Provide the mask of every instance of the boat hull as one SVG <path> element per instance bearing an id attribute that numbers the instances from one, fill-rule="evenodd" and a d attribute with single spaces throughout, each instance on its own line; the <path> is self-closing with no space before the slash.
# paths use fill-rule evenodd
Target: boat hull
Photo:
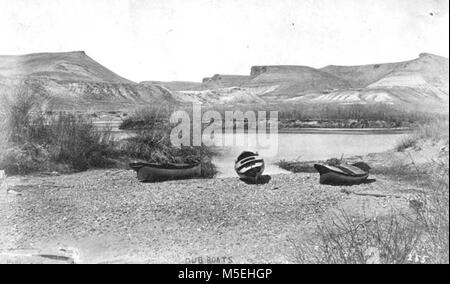
<path id="1" fill-rule="evenodd" d="M 201 164 L 187 165 L 189 164 L 178 164 L 162 165 L 146 163 L 133 163 L 129 165 L 132 169 L 136 171 L 138 180 L 144 182 L 149 182 L 169 180 L 182 179 L 186 179 L 201 176 Z"/>
<path id="2" fill-rule="evenodd" d="M 334 172 L 330 172 L 328 173 L 322 174 L 321 173 L 319 182 L 322 184 L 337 185 L 349 185 L 358 184 L 362 183 L 366 181 L 369 175 L 367 174 L 363 176 L 348 176 L 342 175 Z"/>
<path id="3" fill-rule="evenodd" d="M 331 166 L 327 165 L 317 164 L 313 165 L 320 174 L 320 178 L 319 182 L 322 184 L 337 185 L 351 185 L 358 184 L 362 183 L 366 181 L 369 175 L 369 173 L 350 165 Z"/>
<path id="4" fill-rule="evenodd" d="M 259 157 L 257 153 L 249 151 L 243 151 L 238 157 L 235 163 L 235 170 L 238 175 L 242 180 L 246 180 L 256 182 L 258 182 L 258 180 L 262 174 L 265 168 L 265 164 L 263 159 Z"/>
<path id="5" fill-rule="evenodd" d="M 248 180 L 257 181 L 264 171 L 265 168 L 264 161 L 260 160 L 262 161 L 255 164 L 255 165 L 250 168 L 246 169 L 243 172 L 242 170 L 238 170 L 236 171 L 238 175 L 241 179 Z"/>

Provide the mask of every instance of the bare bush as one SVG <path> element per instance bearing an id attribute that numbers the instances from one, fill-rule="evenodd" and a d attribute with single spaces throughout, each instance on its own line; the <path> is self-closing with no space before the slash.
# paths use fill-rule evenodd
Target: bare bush
<path id="1" fill-rule="evenodd" d="M 316 229 L 312 242 L 298 244 L 294 243 L 297 260 L 301 263 L 436 263 L 449 263 L 449 163 L 448 158 L 428 164 L 426 168 L 419 170 L 412 167 L 391 167 L 402 170 L 395 172 L 395 176 L 406 181 L 414 181 L 424 189 L 416 193 L 409 199 L 411 211 L 401 213 L 393 211 L 388 215 L 374 219 L 366 216 L 352 215 L 343 210 L 332 216 L 330 221 L 323 221 Z"/>
<path id="2" fill-rule="evenodd" d="M 127 139 L 121 150 L 131 158 L 142 160 L 149 162 L 166 164 L 167 163 L 201 163 L 202 167 L 202 177 L 209 178 L 214 176 L 217 172 L 216 168 L 213 164 L 211 160 L 214 155 L 216 155 L 212 148 L 203 145 L 201 146 L 189 146 L 173 147 L 170 140 L 169 129 L 162 130 L 153 130 L 140 131 L 135 137 Z"/>
<path id="3" fill-rule="evenodd" d="M 411 148 L 419 144 L 420 141 L 439 141 L 441 140 L 449 142 L 449 121 L 448 117 L 444 118 L 433 119 L 426 123 L 417 127 L 414 132 L 402 139 L 399 143 L 395 148 L 395 150 L 401 152 L 409 148 Z"/>
<path id="4" fill-rule="evenodd" d="M 411 254 L 414 250 L 421 237 L 421 232 L 420 228 L 417 224 L 398 214 L 394 213 L 384 216 L 373 218 L 368 218 L 365 216 L 355 216 L 347 214 L 344 210 L 341 210 L 332 217 L 332 221 L 327 221 L 318 226 L 314 237 L 315 241 L 308 244 L 296 245 L 296 254 L 297 260 L 301 263 L 351 264 L 380 263 L 393 264 L 404 263 L 408 263 Z"/>
<path id="5" fill-rule="evenodd" d="M 164 128 L 169 120 L 169 116 L 173 111 L 175 107 L 170 105 L 164 104 L 158 104 L 156 105 L 143 107 L 136 110 L 128 117 L 124 120 L 120 126 L 120 129 L 148 130 Z"/>
<path id="6" fill-rule="evenodd" d="M 131 158 L 156 163 L 166 164 L 167 163 L 201 163 L 202 169 L 202 177 L 209 178 L 213 177 L 217 173 L 217 169 L 213 164 L 211 159 L 216 154 L 213 148 L 204 145 L 198 146 L 190 146 L 174 147 L 170 140 L 170 133 L 171 125 L 169 121 L 170 114 L 174 111 L 175 107 L 167 104 L 161 104 L 150 107 L 147 107 L 136 110 L 129 118 L 124 121 L 120 127 L 122 129 L 132 129 L 136 131 L 135 136 L 128 139 L 122 144 L 121 151 Z M 184 109 L 189 112 L 189 108 Z"/>
<path id="7" fill-rule="evenodd" d="M 449 263 L 449 176 L 449 166 L 448 159 L 438 162 L 434 162 L 430 167 L 430 175 L 426 192 L 416 197 L 416 203 L 420 206 L 414 206 L 417 221 L 422 227 L 426 233 L 423 249 L 424 253 L 427 253 L 431 263 Z"/>
<path id="8" fill-rule="evenodd" d="M 65 165 L 72 170 L 79 171 L 94 167 L 104 167 L 112 164 L 109 158 L 114 154 L 113 148 L 110 142 L 106 140 L 104 136 L 96 130 L 92 122 L 81 117 L 69 113 L 65 113 L 49 116 L 40 109 L 40 105 L 36 97 L 25 86 L 16 89 L 14 94 L 8 98 L 4 97 L 2 107 L 5 119 L 3 130 L 4 148 L 0 156 L 0 168 L 4 168 L 8 174 L 24 174 L 37 171 L 45 171 L 55 168 L 61 168 L 58 164 Z"/>

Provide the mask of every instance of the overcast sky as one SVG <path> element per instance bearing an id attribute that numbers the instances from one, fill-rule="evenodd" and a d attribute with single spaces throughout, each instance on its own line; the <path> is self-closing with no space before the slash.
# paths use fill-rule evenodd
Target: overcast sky
<path id="1" fill-rule="evenodd" d="M 329 64 L 350 65 L 398 61 L 416 58 L 420 52 L 428 52 L 449 57 L 449 0 L 241 0 L 38 0 L 0 0 L 0 54 L 15 54 L 83 50 L 91 57 L 115 72 L 133 81 L 152 80 L 184 80 L 199 81 L 204 77 L 217 73 L 226 74 L 249 74 L 251 65 L 287 64 L 321 67 Z"/>

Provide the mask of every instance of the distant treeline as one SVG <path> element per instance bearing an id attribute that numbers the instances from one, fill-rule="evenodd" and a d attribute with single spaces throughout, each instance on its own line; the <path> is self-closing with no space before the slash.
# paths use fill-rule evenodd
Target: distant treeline
<path id="1" fill-rule="evenodd" d="M 294 104 L 258 105 L 216 106 L 202 106 L 202 113 L 211 110 L 218 111 L 224 120 L 226 111 L 241 111 L 244 113 L 248 111 L 266 111 L 268 120 L 270 111 L 278 111 L 279 128 L 387 128 L 412 127 L 427 123 L 437 118 L 447 118 L 449 114 L 441 114 L 412 110 L 405 110 L 392 106 L 384 104 L 375 104 L 365 105 L 361 104 L 353 105 L 331 104 L 312 104 L 292 103 Z M 166 105 L 154 105 L 150 107 L 143 107 L 131 114 L 121 125 L 121 129 L 150 129 L 156 127 L 165 127 L 169 122 L 170 115 L 175 111 L 180 110 L 185 110 L 192 117 L 192 105 L 175 106 L 164 104 Z"/>

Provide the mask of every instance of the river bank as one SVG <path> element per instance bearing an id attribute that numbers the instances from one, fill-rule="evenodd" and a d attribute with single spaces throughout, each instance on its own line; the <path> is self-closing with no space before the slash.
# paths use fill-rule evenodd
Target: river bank
<path id="1" fill-rule="evenodd" d="M 371 220 L 396 212 L 407 213 L 412 211 L 411 204 L 421 203 L 416 198 L 427 189 L 423 184 L 397 178 L 405 172 L 396 171 L 397 176 L 391 174 L 393 169 L 404 169 L 405 164 L 395 164 L 398 156 L 403 158 L 402 162 L 408 163 L 408 169 L 422 163 L 425 167 L 429 161 L 439 157 L 448 160 L 448 139 L 415 143 L 401 151 L 395 150 L 362 156 L 358 158 L 372 157 L 370 164 L 388 165 L 387 169 L 371 175 L 367 183 L 349 187 L 322 185 L 318 183 L 318 173 L 275 174 L 264 179 L 266 183 L 258 185 L 246 184 L 236 177 L 145 183 L 138 182 L 133 171 L 120 169 L 90 170 L 73 174 L 46 174 L 8 177 L 0 192 L 0 263 L 42 263 L 53 262 L 76 263 L 172 263 L 213 262 L 254 263 L 297 263 L 298 252 L 295 244 L 306 244 L 317 239 L 317 227 L 325 220 L 335 221 L 335 211 L 344 210 L 350 216 L 362 215 Z M 415 158 L 414 163 L 408 162 L 410 157 Z M 434 180 L 429 177 L 423 181 Z"/>
<path id="2" fill-rule="evenodd" d="M 360 155 L 348 155 L 342 157 L 342 162 L 351 164 L 359 161 L 363 161 L 369 164 L 372 168 L 371 172 L 380 173 L 389 169 L 393 170 L 397 168 L 396 172 L 402 168 L 418 167 L 415 171 L 428 167 L 432 163 L 442 160 L 448 160 L 449 150 L 448 138 L 444 139 L 422 139 L 414 137 L 414 132 L 396 141 L 394 145 L 387 150 L 383 151 Z M 306 173 L 315 172 L 314 163 L 325 163 L 325 160 L 313 160 L 299 161 L 283 159 L 276 164 L 281 168 L 288 171 L 296 173 Z M 338 155 L 333 158 L 341 158 Z M 442 135 L 445 135 L 444 129 Z"/>
<path id="3" fill-rule="evenodd" d="M 234 263 L 287 263 L 296 262 L 292 242 L 311 237 L 319 219 L 333 210 L 341 207 L 381 214 L 390 207 L 408 208 L 408 195 L 415 191 L 414 186 L 393 181 L 381 176 L 374 176 L 375 182 L 359 185 L 352 188 L 355 192 L 383 192 L 401 197 L 374 198 L 343 193 L 343 188 L 318 184 L 318 174 L 274 174 L 266 184 L 252 185 L 244 183 L 237 178 L 173 181 L 158 183 L 138 183 L 134 172 L 125 170 L 96 170 L 76 174 L 56 176 L 33 176 L 8 178 L 9 188 L 13 193 L 3 191 L 0 212 L 2 239 L 0 250 L 0 262 L 9 260 L 12 254 L 23 251 L 49 255 L 67 255 L 67 251 L 76 251 L 76 262 L 83 263 L 115 262 L 174 263 L 195 262 L 223 258 Z M 21 261 L 16 256 L 13 261 Z"/>

